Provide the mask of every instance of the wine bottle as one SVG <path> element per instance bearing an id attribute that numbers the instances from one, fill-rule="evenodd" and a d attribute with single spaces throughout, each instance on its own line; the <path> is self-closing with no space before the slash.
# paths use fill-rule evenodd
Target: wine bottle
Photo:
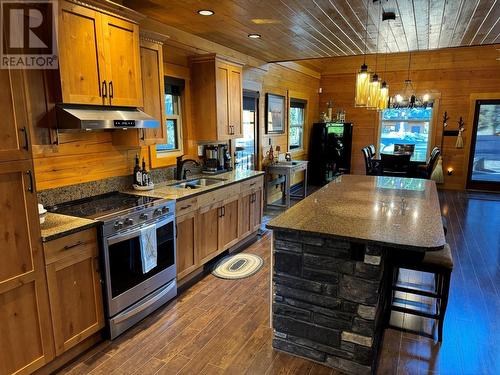
<path id="1" fill-rule="evenodd" d="M 148 174 L 146 170 L 146 166 L 144 158 L 142 160 L 142 180 L 141 185 L 143 186 L 147 186 L 148 184 Z"/>
<path id="2" fill-rule="evenodd" d="M 134 184 L 137 185 L 142 185 L 142 174 L 141 169 L 139 163 L 139 158 L 137 154 L 136 155 L 135 159 L 134 176 Z"/>

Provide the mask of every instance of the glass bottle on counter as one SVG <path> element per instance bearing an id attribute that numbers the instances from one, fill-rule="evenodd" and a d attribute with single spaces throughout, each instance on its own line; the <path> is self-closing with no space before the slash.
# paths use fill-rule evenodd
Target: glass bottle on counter
<path id="1" fill-rule="evenodd" d="M 134 176 L 133 175 L 134 182 L 132 182 L 136 185 L 142 185 L 142 172 L 139 163 L 139 158 L 137 154 L 136 155 L 135 159 Z"/>

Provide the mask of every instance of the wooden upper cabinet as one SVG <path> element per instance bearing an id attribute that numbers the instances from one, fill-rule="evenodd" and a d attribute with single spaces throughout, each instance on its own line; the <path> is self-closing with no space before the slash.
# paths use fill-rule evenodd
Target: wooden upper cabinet
<path id="1" fill-rule="evenodd" d="M 0 162 L 5 161 L 26 159 L 30 158 L 30 151 L 31 147 L 30 142 L 26 103 L 26 99 L 24 95 L 24 76 L 22 70 L 16 70 L 0 69 L 0 87 L 2 90 L 0 97 L 0 112 L 3 118 L 2 130 L 0 133 Z"/>
<path id="2" fill-rule="evenodd" d="M 58 37 L 59 67 L 61 80 L 62 102 L 67 103 L 103 105 L 104 101 L 102 90 L 103 83 L 105 79 L 104 53 L 103 48 L 102 15 L 98 11 L 64 1 L 59 3 L 59 30 Z"/>
<path id="3" fill-rule="evenodd" d="M 0 227 L 2 231 L 0 238 L 0 246 L 2 257 L 0 264 L 0 320 L 1 324 L 0 345 L 0 374 L 30 373 L 52 360 L 54 356 L 54 350 L 51 329 L 49 306 L 41 245 L 36 193 L 34 190 L 33 171 L 31 160 L 3 163 L 0 167 Z"/>
<path id="4" fill-rule="evenodd" d="M 126 106 L 142 107 L 143 103 L 142 94 L 140 57 L 139 42 L 139 28 L 137 24 L 107 15 L 103 15 L 104 54 L 106 65 L 106 77 L 108 81 L 108 89 L 109 105 Z"/>
<path id="5" fill-rule="evenodd" d="M 191 74 L 192 96 L 197 108 L 192 111 L 198 140 L 205 141 L 218 141 L 241 137 L 242 131 L 242 66 L 236 63 L 225 60 L 213 54 L 191 57 Z"/>
<path id="6" fill-rule="evenodd" d="M 61 1 L 59 5 L 59 24 L 58 43 L 62 101 L 66 103 L 81 104 L 131 106 L 142 107 L 142 93 L 139 48 L 139 28 L 137 24 L 102 12 L 69 2 Z"/>

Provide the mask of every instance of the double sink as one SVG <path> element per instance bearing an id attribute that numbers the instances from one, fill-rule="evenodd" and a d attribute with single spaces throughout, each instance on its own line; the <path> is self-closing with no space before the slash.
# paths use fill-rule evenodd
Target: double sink
<path id="1" fill-rule="evenodd" d="M 175 188 L 190 189 L 197 189 L 202 187 L 206 187 L 220 183 L 226 181 L 226 179 L 214 178 L 195 178 L 197 179 L 188 180 L 184 182 L 176 183 L 168 186 L 171 186 Z"/>

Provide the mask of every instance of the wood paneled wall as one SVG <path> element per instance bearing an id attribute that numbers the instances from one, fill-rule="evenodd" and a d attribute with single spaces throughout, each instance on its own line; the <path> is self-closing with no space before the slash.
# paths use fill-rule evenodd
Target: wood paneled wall
<path id="1" fill-rule="evenodd" d="M 27 77 L 32 135 L 34 148 L 34 159 L 37 189 L 42 190 L 59 187 L 111 177 L 132 174 L 136 154 L 144 157 L 149 165 L 149 153 L 147 147 L 139 148 L 112 145 L 112 132 L 90 132 L 56 133 L 48 128 L 55 121 L 50 115 L 53 103 L 47 77 L 41 72 L 30 72 Z M 317 120 L 319 75 L 314 76 L 313 72 L 296 65 L 265 64 L 260 68 L 249 68 L 244 70 L 244 80 L 247 88 L 255 89 L 261 93 L 259 113 L 260 117 L 260 155 L 264 156 L 268 149 L 269 139 L 272 139 L 273 146 L 280 145 L 283 153 L 287 151 L 288 135 L 265 136 L 264 128 L 265 93 L 269 92 L 283 95 L 288 98 L 289 94 L 307 99 L 308 107 L 307 126 Z M 219 52 L 218 50 L 202 50 L 182 45 L 173 41 L 164 44 L 164 73 L 188 72 L 188 56 L 198 53 Z M 184 113 L 183 131 L 184 153 L 196 157 L 197 149 L 196 129 L 192 127 L 190 113 Z M 196 111 L 196 103 L 191 102 L 183 107 Z M 295 154 L 293 158 L 303 158 L 306 150 Z M 305 145 L 307 148 L 309 130 L 305 130 Z M 184 99 L 191 100 L 187 94 Z M 172 165 L 176 162 L 172 158 Z"/>
<path id="2" fill-rule="evenodd" d="M 411 78 L 418 94 L 427 92 L 436 97 L 438 106 L 434 112 L 434 130 L 431 144 L 440 146 L 442 133 L 442 119 L 445 110 L 450 117 L 448 130 L 456 130 L 461 115 L 465 123 L 466 130 L 464 134 L 465 148 L 455 149 L 456 137 L 445 137 L 443 151 L 443 166 L 445 170 L 450 166 L 455 170 L 452 176 L 445 175 L 445 188 L 456 189 L 464 189 L 466 181 L 474 108 L 471 104 L 477 96 L 499 98 L 500 86 L 500 62 L 496 60 L 499 56 L 499 44 L 486 46 L 455 48 L 424 52 L 412 53 Z M 347 121 L 353 122 L 354 126 L 352 164 L 354 173 L 364 174 L 364 163 L 361 152 L 361 148 L 371 143 L 376 144 L 379 124 L 379 113 L 354 106 L 354 91 L 355 73 L 363 62 L 363 56 L 353 56 L 318 60 L 325 69 L 322 73 L 320 86 L 324 89 L 320 97 L 320 111 L 326 110 L 326 103 L 332 98 L 335 108 L 341 107 L 347 111 Z M 391 95 L 403 88 L 403 83 L 407 76 L 408 54 L 389 54 L 385 63 L 385 57 L 378 57 L 379 72 L 387 65 L 387 73 L 381 75 L 389 83 Z M 367 57 L 367 65 L 373 70 L 375 64 L 375 57 L 371 55 Z"/>

